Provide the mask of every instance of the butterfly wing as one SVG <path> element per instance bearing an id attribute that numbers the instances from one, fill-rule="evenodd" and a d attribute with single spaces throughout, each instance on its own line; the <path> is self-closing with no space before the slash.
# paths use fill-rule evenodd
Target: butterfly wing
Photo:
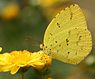
<path id="1" fill-rule="evenodd" d="M 65 10 L 63 10 L 55 16 L 55 17 L 51 22 L 47 28 L 47 29 L 44 36 L 44 42 L 47 41 L 49 41 L 49 38 L 51 38 L 51 36 L 64 30 L 67 30 L 74 27 L 78 27 L 87 28 L 85 17 L 82 11 L 79 6 L 75 4 L 76 5 L 71 5 L 69 9 L 69 7 L 65 8 Z"/>
<path id="2" fill-rule="evenodd" d="M 76 64 L 83 60 L 89 53 L 91 51 L 92 47 L 92 40 L 90 32 L 88 31 L 85 18 L 81 10 L 78 5 L 71 5 L 70 8 L 67 8 L 59 14 L 57 14 L 57 15 L 52 21 L 47 28 L 47 29 L 44 36 L 44 44 L 43 51 L 47 54 L 48 54 L 54 58 L 62 61 L 66 63 Z"/>

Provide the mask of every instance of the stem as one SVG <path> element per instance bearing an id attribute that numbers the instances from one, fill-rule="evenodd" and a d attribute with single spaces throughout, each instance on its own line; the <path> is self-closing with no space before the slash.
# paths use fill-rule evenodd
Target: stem
<path id="1" fill-rule="evenodd" d="M 44 79 L 44 75 L 42 71 L 42 79 Z"/>
<path id="2" fill-rule="evenodd" d="M 21 79 L 24 79 L 24 73 L 23 72 L 19 74 L 21 74 Z"/>
<path id="3" fill-rule="evenodd" d="M 47 74 L 45 74 L 45 70 L 43 73 L 42 71 L 41 78 L 42 79 L 47 79 Z"/>

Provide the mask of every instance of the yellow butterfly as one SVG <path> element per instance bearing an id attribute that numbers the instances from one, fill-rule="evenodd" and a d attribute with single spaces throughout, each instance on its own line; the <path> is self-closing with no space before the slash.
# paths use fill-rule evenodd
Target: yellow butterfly
<path id="1" fill-rule="evenodd" d="M 90 52 L 92 48 L 92 39 L 91 34 L 87 28 L 87 25 L 84 14 L 83 13 L 79 6 L 76 3 L 75 5 L 71 5 L 70 7 L 65 8 L 65 10 L 62 10 L 59 14 L 58 13 L 55 17 L 51 22 L 47 28 L 45 32 L 43 43 L 42 49 L 44 49 L 41 51 L 47 54 L 53 58 L 61 61 L 65 63 L 76 64 L 80 63 Z"/>

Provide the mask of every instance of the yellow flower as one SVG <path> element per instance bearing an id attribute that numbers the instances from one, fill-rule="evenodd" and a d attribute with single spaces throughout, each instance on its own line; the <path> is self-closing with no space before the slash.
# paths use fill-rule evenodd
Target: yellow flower
<path id="1" fill-rule="evenodd" d="M 47 55 L 42 51 L 40 51 L 33 53 L 35 55 L 31 55 L 33 56 L 30 58 L 35 57 L 33 59 L 35 60 L 31 60 L 31 61 L 30 65 L 34 67 L 36 69 L 40 70 L 44 68 L 45 67 L 50 65 L 52 61 L 51 57 L 50 57 Z"/>
<path id="2" fill-rule="evenodd" d="M 0 65 L 4 65 L 9 64 L 10 60 L 11 62 L 10 57 L 11 57 L 9 53 L 3 53 L 5 54 L 0 54 Z"/>
<path id="3" fill-rule="evenodd" d="M 19 4 L 14 3 L 10 3 L 12 4 L 8 4 L 7 7 L 6 5 L 2 11 L 2 15 L 1 13 L 2 18 L 6 20 L 10 20 L 16 18 L 18 16 L 20 9 L 18 5 Z"/>
<path id="4" fill-rule="evenodd" d="M 5 54 L 0 54 L 0 72 L 5 72 L 10 70 L 11 66 L 11 55 L 8 53 L 3 53 Z"/>
<path id="5" fill-rule="evenodd" d="M 49 7 L 53 5 L 58 2 L 60 1 L 58 0 L 39 0 L 39 4 L 44 7 Z"/>
<path id="6" fill-rule="evenodd" d="M 34 68 L 39 70 L 42 69 L 47 66 L 51 64 L 51 58 L 44 53 L 43 51 L 39 51 L 34 53 L 32 53 L 28 51 L 24 50 L 25 51 L 13 51 L 9 53 L 1 54 L 0 55 L 0 72 L 5 72 L 9 71 L 12 73 L 10 74 L 15 74 L 20 68 L 21 67 L 30 67 L 30 66 L 34 67 Z"/>
<path id="7" fill-rule="evenodd" d="M 11 62 L 14 64 L 21 67 L 28 65 L 27 64 L 31 59 L 31 55 L 32 53 L 25 50 L 23 51 L 12 51 L 10 54 L 13 61 Z"/>
<path id="8" fill-rule="evenodd" d="M 25 67 L 30 66 L 28 64 L 31 59 L 31 55 L 32 53 L 25 50 L 23 51 L 13 51 L 10 53 L 11 57 L 12 62 L 11 60 L 11 62 L 13 66 L 12 66 L 11 70 L 11 74 L 15 74 L 20 68 L 20 67 L 24 67 L 27 66 Z"/>
<path id="9" fill-rule="evenodd" d="M 28 63 L 31 59 L 31 55 L 32 53 L 25 50 L 23 51 L 13 51 L 10 53 L 1 54 L 0 57 L 0 71 L 3 72 L 11 71 L 11 74 L 15 74 L 20 68 L 21 67 L 29 66 L 28 65 Z"/>
<path id="10" fill-rule="evenodd" d="M 42 10 L 44 15 L 46 16 L 47 20 L 51 21 L 51 20 L 56 14 L 60 12 L 60 10 L 64 9 L 66 6 L 67 5 L 71 2 L 73 1 L 71 0 L 38 0 L 39 2 L 39 6 L 41 6 Z"/>
<path id="11" fill-rule="evenodd" d="M 70 1 L 68 0 L 38 0 L 38 4 L 43 7 L 45 8 L 46 7 L 54 7 L 52 6 L 57 5 L 61 3 L 65 3 L 66 1 Z"/>

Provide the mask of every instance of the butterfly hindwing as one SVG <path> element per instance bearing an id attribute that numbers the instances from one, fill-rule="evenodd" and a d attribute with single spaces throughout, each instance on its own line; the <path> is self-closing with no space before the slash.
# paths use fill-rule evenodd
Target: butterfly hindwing
<path id="1" fill-rule="evenodd" d="M 50 44 L 44 46 L 44 51 L 48 54 L 52 56 L 54 58 L 62 61 L 66 63 L 76 64 L 80 62 L 82 60 L 88 55 L 91 50 L 92 47 L 91 36 L 90 32 L 86 29 L 82 28 L 73 28 L 71 29 L 67 30 L 69 31 L 63 31 L 56 35 L 52 36 L 53 37 L 49 40 L 52 41 L 48 43 Z"/>

